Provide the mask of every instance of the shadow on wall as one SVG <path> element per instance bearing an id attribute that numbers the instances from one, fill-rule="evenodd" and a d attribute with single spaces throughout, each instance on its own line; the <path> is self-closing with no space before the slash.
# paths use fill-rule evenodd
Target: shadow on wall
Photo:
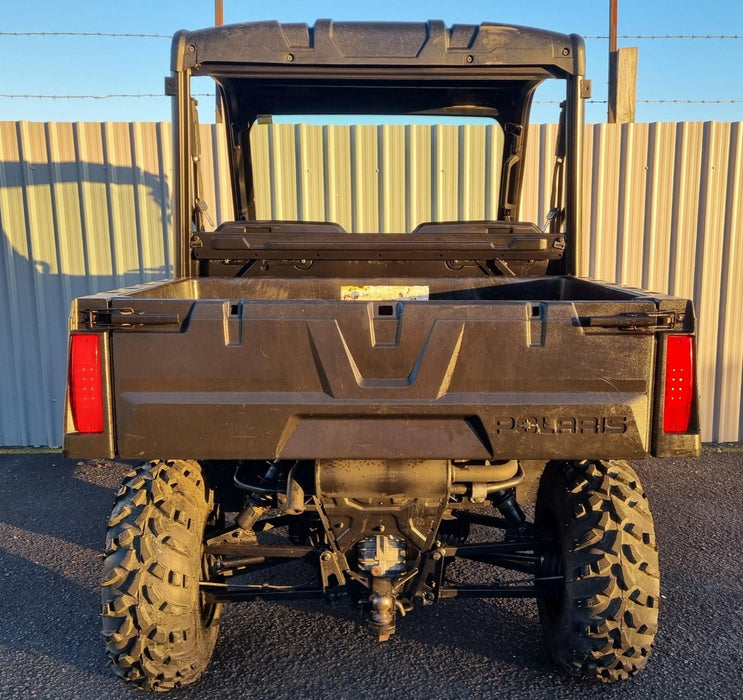
<path id="1" fill-rule="evenodd" d="M 60 446 L 67 356 L 66 337 L 70 302 L 76 297 L 159 279 L 172 274 L 172 261 L 170 192 L 166 177 L 149 173 L 136 166 L 124 167 L 82 162 L 36 163 L 0 161 L 0 392 L 0 446 Z"/>

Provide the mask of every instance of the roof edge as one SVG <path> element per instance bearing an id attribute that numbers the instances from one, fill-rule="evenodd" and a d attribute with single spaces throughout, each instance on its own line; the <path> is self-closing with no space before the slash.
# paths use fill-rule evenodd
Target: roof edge
<path id="1" fill-rule="evenodd" d="M 440 19 L 421 22 L 340 22 L 324 19 L 316 21 L 314 25 L 265 21 L 227 25 L 176 33 L 173 38 L 171 66 L 174 71 L 188 69 L 210 74 L 209 66 L 262 64 L 285 65 L 290 73 L 293 66 L 351 66 L 389 65 L 451 68 L 529 66 L 547 67 L 570 75 L 583 74 L 585 69 L 584 45 L 582 37 L 515 25 L 484 23 L 477 25 L 456 24 L 448 27 Z"/>

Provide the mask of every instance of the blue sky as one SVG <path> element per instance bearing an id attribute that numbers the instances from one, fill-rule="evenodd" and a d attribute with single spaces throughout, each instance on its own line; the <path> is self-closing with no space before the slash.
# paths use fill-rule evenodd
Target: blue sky
<path id="1" fill-rule="evenodd" d="M 0 35 L 0 49 L 4 64 L 0 94 L 54 94 L 163 93 L 163 79 L 169 68 L 169 40 L 160 38 L 24 37 Z M 266 19 L 313 22 L 317 17 L 344 20 L 405 20 L 442 19 L 449 24 L 491 21 L 534 26 L 592 36 L 608 34 L 608 0 L 556 0 L 507 3 L 481 0 L 382 0 L 355 4 L 335 0 L 255 2 L 224 0 L 225 23 Z M 77 1 L 28 0 L 6 4 L 0 32 L 52 32 L 57 31 L 171 34 L 181 28 L 195 29 L 213 24 L 214 0 L 179 0 Z M 619 46 L 639 46 L 638 100 L 743 100 L 743 39 L 709 40 L 674 39 L 660 40 L 620 39 Z M 703 3 L 674 0 L 619 0 L 619 34 L 666 35 L 743 35 L 743 3 L 731 0 L 709 0 Z M 160 121 L 170 119 L 169 99 L 162 97 L 134 99 L 66 100 L 0 98 L 0 120 L 65 121 Z M 638 104 L 637 121 L 743 121 L 743 102 L 728 104 Z M 593 79 L 595 100 L 606 100 L 608 41 L 587 39 L 588 77 Z M 595 104 L 588 107 L 588 122 L 605 121 L 606 104 Z"/>

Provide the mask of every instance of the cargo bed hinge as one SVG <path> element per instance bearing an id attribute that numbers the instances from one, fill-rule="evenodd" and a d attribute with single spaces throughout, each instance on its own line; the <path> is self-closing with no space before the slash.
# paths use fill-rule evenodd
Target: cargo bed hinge
<path id="1" fill-rule="evenodd" d="M 136 313 L 130 307 L 120 309 L 90 309 L 82 311 L 83 321 L 90 330 L 123 329 L 128 329 L 145 326 L 180 326 L 181 320 L 179 314 L 171 313 Z"/>
<path id="2" fill-rule="evenodd" d="M 673 330 L 682 319 L 674 311 L 665 311 L 663 312 L 631 312 L 602 316 L 585 316 L 574 319 L 574 324 L 586 328 L 609 329 L 621 332 L 650 333 Z"/>

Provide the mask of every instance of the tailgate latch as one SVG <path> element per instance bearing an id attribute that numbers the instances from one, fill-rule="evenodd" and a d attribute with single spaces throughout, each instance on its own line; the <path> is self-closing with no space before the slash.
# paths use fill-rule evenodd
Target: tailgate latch
<path id="1" fill-rule="evenodd" d="M 120 309 L 88 309 L 82 311 L 83 320 L 90 330 L 123 329 L 131 329 L 146 326 L 180 326 L 180 315 L 173 313 L 136 313 L 132 308 L 122 308 Z"/>
<path id="2" fill-rule="evenodd" d="M 630 312 L 604 316 L 591 316 L 579 317 L 574 320 L 575 325 L 587 328 L 613 329 L 622 332 L 650 333 L 674 330 L 678 321 L 676 312 L 669 311 L 661 312 L 642 312 L 636 313 Z"/>

